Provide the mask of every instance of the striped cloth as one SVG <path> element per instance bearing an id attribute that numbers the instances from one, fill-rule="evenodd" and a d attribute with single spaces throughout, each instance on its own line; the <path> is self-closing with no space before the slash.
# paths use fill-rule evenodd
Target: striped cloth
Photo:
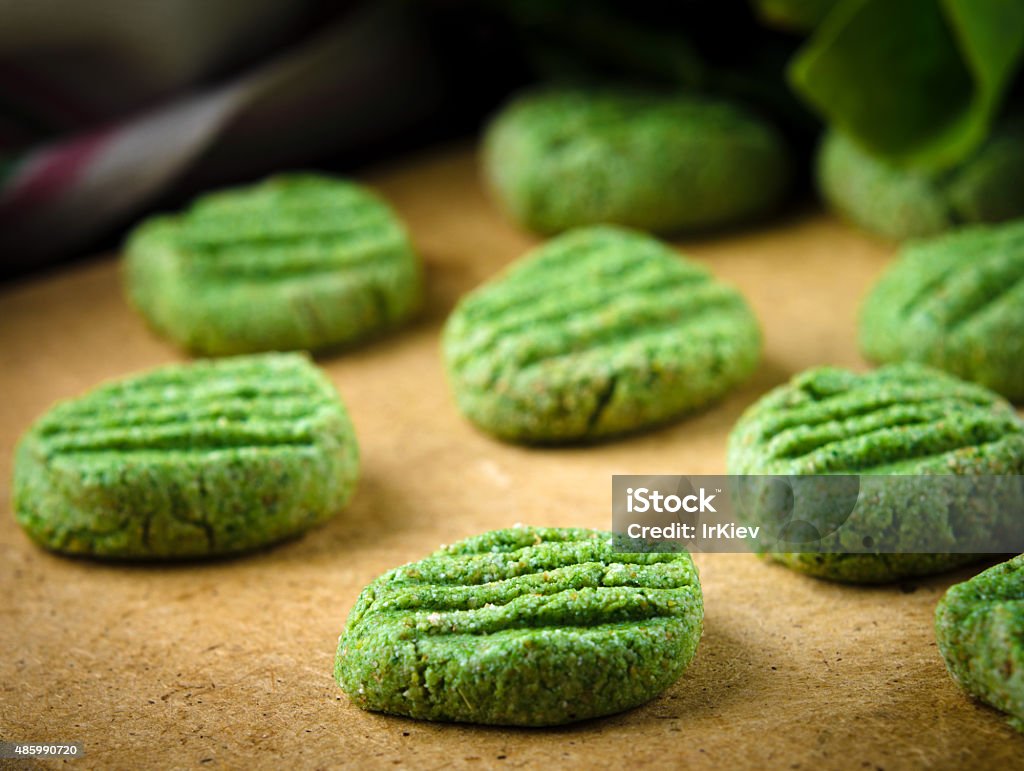
<path id="1" fill-rule="evenodd" d="M 401 2 L 369 2 L 358 5 L 282 50 L 282 42 L 299 31 L 312 3 L 283 0 L 176 0 L 164 3 L 125 3 L 121 0 L 33 0 L 0 0 L 0 274 L 15 274 L 87 247 L 90 241 L 123 225 L 174 190 L 196 188 L 302 165 L 398 131 L 428 114 L 440 98 L 441 83 Z"/>

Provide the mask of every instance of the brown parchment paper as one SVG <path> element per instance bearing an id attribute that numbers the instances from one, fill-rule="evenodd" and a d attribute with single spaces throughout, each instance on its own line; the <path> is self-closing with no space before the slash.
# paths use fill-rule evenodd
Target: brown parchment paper
<path id="1" fill-rule="evenodd" d="M 706 599 L 706 630 L 693 666 L 667 693 L 644 707 L 610 718 L 558 729 L 520 730 L 426 723 L 362 712 L 351 705 L 330 676 L 337 636 L 360 589 L 378 573 L 473 533 L 514 524 L 609 527 L 612 473 L 724 473 L 724 437 L 742 409 L 767 389 L 807 366 L 825 362 L 864 368 L 855 348 L 856 303 L 893 251 L 816 211 L 738 233 L 680 241 L 681 248 L 745 291 L 765 326 L 766 356 L 753 382 L 713 408 L 656 432 L 585 449 L 532 450 L 501 444 L 474 430 L 456 413 L 442 373 L 437 333 L 455 299 L 536 243 L 496 212 L 479 185 L 473 152 L 465 147 L 449 149 L 365 176 L 403 216 L 427 264 L 429 299 L 423 318 L 411 327 L 356 350 L 320 359 L 353 413 L 362 451 L 363 477 L 351 507 L 324 527 L 276 548 L 232 560 L 176 566 L 115 566 L 52 556 L 34 547 L 15 525 L 10 512 L 11 447 L 30 421 L 55 400 L 75 395 L 104 380 L 183 357 L 148 331 L 122 300 L 116 261 L 111 255 L 0 290 L 0 739 L 32 741 L 82 741 L 86 755 L 70 763 L 84 768 L 363 767 L 630 767 L 807 768 L 1021 767 L 1024 742 L 997 713 L 961 695 L 944 670 L 932 632 L 932 609 L 945 588 L 971 570 L 885 588 L 854 588 L 813 580 L 746 555 L 697 555 Z"/>

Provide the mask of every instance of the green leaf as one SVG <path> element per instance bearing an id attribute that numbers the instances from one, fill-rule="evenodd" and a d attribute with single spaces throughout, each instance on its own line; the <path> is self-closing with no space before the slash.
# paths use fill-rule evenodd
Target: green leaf
<path id="1" fill-rule="evenodd" d="M 986 138 L 1024 53 L 1024 1 L 1008 0 L 841 0 L 798 54 L 790 68 L 790 81 L 799 94 L 829 122 L 874 154 L 901 166 L 935 170 L 946 168 L 964 159 Z"/>

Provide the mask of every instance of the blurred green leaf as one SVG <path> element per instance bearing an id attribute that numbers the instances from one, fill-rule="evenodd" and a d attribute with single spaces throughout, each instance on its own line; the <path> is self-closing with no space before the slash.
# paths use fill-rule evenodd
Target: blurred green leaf
<path id="1" fill-rule="evenodd" d="M 792 85 L 826 120 L 878 156 L 902 166 L 936 170 L 948 167 L 964 159 L 986 138 L 1024 54 L 1024 1 L 1006 0 L 840 0 L 796 57 L 789 72 Z"/>
<path id="2" fill-rule="evenodd" d="M 838 0 L 751 0 L 759 19 L 767 25 L 775 28 L 799 33 L 810 32 L 822 22 L 832 8 L 837 4 Z"/>

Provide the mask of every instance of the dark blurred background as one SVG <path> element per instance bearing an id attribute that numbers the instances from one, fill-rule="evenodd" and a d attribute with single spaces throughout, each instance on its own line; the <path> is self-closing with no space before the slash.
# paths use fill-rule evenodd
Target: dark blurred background
<path id="1" fill-rule="evenodd" d="M 9 278 L 117 245 L 126 228 L 149 211 L 175 208 L 200 190 L 251 180 L 280 169 L 314 168 L 347 173 L 443 142 L 471 137 L 510 92 L 536 79 L 619 79 L 735 93 L 772 114 L 791 134 L 814 133 L 814 122 L 784 85 L 782 71 L 800 36 L 763 29 L 746 2 L 539 2 L 447 0 L 336 3 L 319 0 L 177 0 L 161 2 L 38 0 L 32 4 L 0 0 L 0 276 Z"/>
<path id="2" fill-rule="evenodd" d="M 471 138 L 512 91 L 537 80 L 624 81 L 704 92 L 736 99 L 770 119 L 785 135 L 802 172 L 796 194 L 808 191 L 809 160 L 824 122 L 840 128 L 877 156 L 936 179 L 982 144 L 1000 113 L 1021 102 L 1020 60 L 1024 54 L 1024 4 L 949 0 L 568 0 L 389 0 L 346 2 L 317 0 L 0 0 L 0 279 L 20 276 L 96 251 L 116 248 L 126 228 L 151 211 L 177 208 L 199 191 L 255 179 L 279 169 L 319 169 L 346 174 L 444 142 Z"/>

